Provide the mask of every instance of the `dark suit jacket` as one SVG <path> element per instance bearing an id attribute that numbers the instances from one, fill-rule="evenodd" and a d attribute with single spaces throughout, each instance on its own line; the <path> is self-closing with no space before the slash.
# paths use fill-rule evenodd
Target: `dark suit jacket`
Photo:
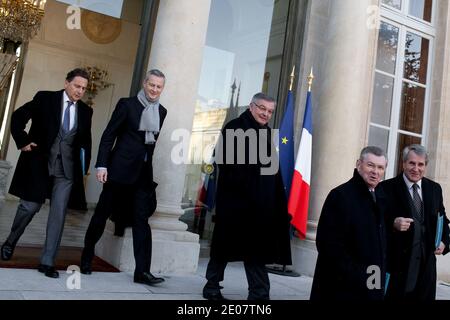
<path id="1" fill-rule="evenodd" d="M 108 171 L 108 180 L 124 184 L 132 184 L 137 181 L 143 165 L 145 164 L 143 160 L 146 152 L 149 166 L 149 179 L 153 181 L 152 160 L 155 144 L 151 145 L 145 145 L 145 133 L 139 129 L 140 118 L 144 108 L 136 97 L 120 99 L 103 134 L 100 142 L 97 160 L 96 167 L 106 167 Z M 159 108 L 160 120 L 160 129 L 168 112 L 161 104 Z M 158 136 L 157 134 L 154 139 L 157 140 Z"/>
<path id="2" fill-rule="evenodd" d="M 408 231 L 402 232 L 396 231 L 393 227 L 394 218 L 400 217 L 413 218 L 412 208 L 409 201 L 410 195 L 403 177 L 403 172 L 396 177 L 385 181 L 380 184 L 388 198 L 389 206 L 386 217 L 386 224 L 388 232 L 388 271 L 391 275 L 391 279 L 388 287 L 388 296 L 395 298 L 399 298 L 404 296 L 407 276 L 410 260 L 413 237 L 415 225 L 413 223 Z M 437 183 L 427 178 L 422 178 L 422 194 L 424 205 L 425 243 L 425 272 L 418 276 L 423 277 L 424 282 L 429 284 L 431 293 L 436 290 L 436 271 L 435 242 L 437 221 L 438 213 L 444 216 L 444 224 L 443 228 L 442 241 L 445 245 L 444 255 L 449 252 L 449 228 L 444 206 L 441 186 Z"/>
<path id="3" fill-rule="evenodd" d="M 31 101 L 14 111 L 11 121 L 11 134 L 19 150 L 33 141 L 38 146 L 29 152 L 21 152 L 11 184 L 9 192 L 14 195 L 28 201 L 43 203 L 45 199 L 50 197 L 51 189 L 51 181 L 48 170 L 48 159 L 52 145 L 60 129 L 63 98 L 63 90 L 54 92 L 44 91 L 38 92 Z M 82 190 L 84 199 L 83 176 L 80 155 L 80 149 L 85 148 L 85 157 L 86 171 L 89 165 L 91 154 L 91 121 L 93 110 L 81 101 L 77 101 L 78 125 L 75 139 L 73 143 L 74 174 L 74 183 L 73 190 Z M 26 124 L 31 120 L 31 126 L 27 134 L 25 130 Z"/>
<path id="4" fill-rule="evenodd" d="M 376 188 L 377 203 L 373 201 L 367 186 L 356 169 L 352 179 L 332 190 L 328 195 L 323 206 L 318 225 L 316 243 L 318 252 L 318 256 L 311 293 L 311 300 L 383 300 L 384 291 L 386 264 L 386 251 L 385 228 L 383 217 L 386 201 L 383 193 Z M 373 271 L 368 272 L 368 267 L 375 265 L 379 267 L 381 279 L 379 289 L 368 290 L 367 279 L 373 275 Z"/>
<path id="5" fill-rule="evenodd" d="M 151 202 L 151 214 L 157 207 L 155 189 L 157 184 L 153 180 L 153 175 L 152 158 L 156 142 L 152 145 L 145 145 L 145 133 L 139 130 L 140 119 L 144 108 L 136 97 L 120 99 L 103 134 L 100 142 L 97 160 L 96 167 L 106 167 L 108 171 L 108 183 L 115 183 L 112 187 L 119 201 L 112 206 L 113 210 L 110 214 L 111 220 L 115 222 L 115 235 L 123 236 L 125 227 L 131 225 L 132 215 L 129 214 L 130 210 L 131 196 L 128 192 L 133 189 L 126 186 L 136 183 L 142 170 L 145 169 L 148 174 L 148 180 L 153 182 L 153 187 L 149 196 Z M 159 106 L 160 124 L 161 129 L 168 111 L 161 105 Z M 144 163 L 144 158 L 147 152 L 147 161 Z M 157 141 L 159 134 L 154 137 Z"/>

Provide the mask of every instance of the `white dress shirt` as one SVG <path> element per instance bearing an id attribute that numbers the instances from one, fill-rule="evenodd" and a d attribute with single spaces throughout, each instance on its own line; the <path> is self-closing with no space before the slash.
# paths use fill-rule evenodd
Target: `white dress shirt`
<path id="1" fill-rule="evenodd" d="M 71 101 L 68 96 L 66 92 L 64 90 L 63 97 L 63 102 L 64 100 L 63 106 L 61 120 L 61 126 L 63 125 L 64 117 L 65 112 L 68 105 L 68 102 Z M 75 116 L 75 111 L 76 103 L 74 102 L 70 107 L 70 125 L 69 130 L 72 130 L 73 126 L 74 128 Z"/>
<path id="2" fill-rule="evenodd" d="M 413 190 L 412 185 L 413 187 L 414 182 L 409 181 L 405 174 L 403 174 L 403 178 L 407 186 L 409 193 L 411 197 L 412 199 L 413 197 Z M 418 186 L 417 190 L 420 197 L 423 201 L 422 193 L 421 182 L 423 180 L 420 180 L 417 182 L 416 183 Z"/>

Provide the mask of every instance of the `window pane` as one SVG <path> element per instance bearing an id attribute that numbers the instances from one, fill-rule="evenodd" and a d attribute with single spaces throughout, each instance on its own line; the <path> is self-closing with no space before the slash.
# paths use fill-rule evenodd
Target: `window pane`
<path id="1" fill-rule="evenodd" d="M 425 88 L 419 87 L 405 82 L 403 83 L 402 98 L 402 102 L 400 114 L 399 124 L 399 128 L 406 131 L 413 132 L 418 134 L 422 134 L 423 118 L 424 114 Z"/>
<path id="2" fill-rule="evenodd" d="M 378 127 L 370 126 L 369 135 L 369 145 L 373 146 L 377 146 L 381 148 L 387 152 L 389 135 L 389 130 L 384 129 Z"/>
<path id="3" fill-rule="evenodd" d="M 410 0 L 409 7 L 409 14 L 418 18 L 426 21 L 431 22 L 432 8 L 433 1 L 431 0 Z"/>
<path id="4" fill-rule="evenodd" d="M 414 137 L 409 135 L 399 134 L 398 137 L 397 151 L 396 155 L 397 157 L 396 166 L 394 171 L 397 175 L 398 174 L 402 171 L 402 152 L 405 147 L 412 144 L 421 144 L 421 138 L 417 137 Z"/>
<path id="5" fill-rule="evenodd" d="M 386 5 L 390 6 L 399 10 L 401 9 L 401 0 L 382 0 L 381 2 Z"/>
<path id="6" fill-rule="evenodd" d="M 404 77 L 413 81 L 425 84 L 427 76 L 428 55 L 429 45 L 429 40 L 418 35 L 408 32 L 406 37 L 405 52 Z"/>
<path id="7" fill-rule="evenodd" d="M 394 79 L 388 76 L 382 74 L 376 73 L 375 78 L 371 117 L 371 122 L 382 125 L 389 126 L 391 118 L 391 110 L 393 93 Z"/>
<path id="8" fill-rule="evenodd" d="M 183 199 L 186 213 L 180 219 L 188 224 L 188 230 L 199 234 L 201 239 L 209 240 L 213 225 L 211 217 L 214 211 L 206 213 L 206 209 L 199 206 L 202 202 L 201 187 L 203 183 L 202 164 L 211 160 L 211 154 L 224 123 L 237 117 L 246 110 L 253 95 L 261 91 L 277 99 L 287 24 L 290 0 L 211 0 L 205 47 L 202 50 L 202 66 L 198 89 L 189 154 L 190 163 L 186 167 L 186 176 Z"/>
<path id="9" fill-rule="evenodd" d="M 395 68 L 397 52 L 398 45 L 398 41 L 399 29 L 385 22 L 381 22 L 378 41 L 377 58 L 376 68 L 383 71 L 387 72 L 391 74 L 395 74 Z"/>

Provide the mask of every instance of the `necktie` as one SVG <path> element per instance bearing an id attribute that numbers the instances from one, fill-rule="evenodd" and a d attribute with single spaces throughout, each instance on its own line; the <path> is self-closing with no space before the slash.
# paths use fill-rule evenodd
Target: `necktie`
<path id="1" fill-rule="evenodd" d="M 370 193 L 374 202 L 376 203 L 376 195 L 374 190 L 370 190 Z"/>
<path id="2" fill-rule="evenodd" d="M 63 129 L 66 133 L 67 132 L 70 130 L 70 108 L 73 104 L 73 102 L 72 101 L 68 101 L 67 106 L 64 113 L 63 124 Z"/>
<path id="3" fill-rule="evenodd" d="M 415 182 L 412 187 L 413 191 L 413 202 L 417 215 L 417 217 L 422 223 L 423 219 L 423 214 L 422 201 L 420 197 L 417 188 L 418 190 L 418 186 Z"/>

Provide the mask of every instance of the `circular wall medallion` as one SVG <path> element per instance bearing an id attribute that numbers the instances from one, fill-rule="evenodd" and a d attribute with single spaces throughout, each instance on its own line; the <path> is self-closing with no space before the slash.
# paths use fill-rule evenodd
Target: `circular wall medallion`
<path id="1" fill-rule="evenodd" d="M 84 34 L 92 41 L 99 44 L 107 44 L 113 42 L 120 35 L 121 29 L 121 20 L 116 18 L 101 14 L 91 11 L 87 10 L 83 10 L 81 18 L 81 26 Z"/>

